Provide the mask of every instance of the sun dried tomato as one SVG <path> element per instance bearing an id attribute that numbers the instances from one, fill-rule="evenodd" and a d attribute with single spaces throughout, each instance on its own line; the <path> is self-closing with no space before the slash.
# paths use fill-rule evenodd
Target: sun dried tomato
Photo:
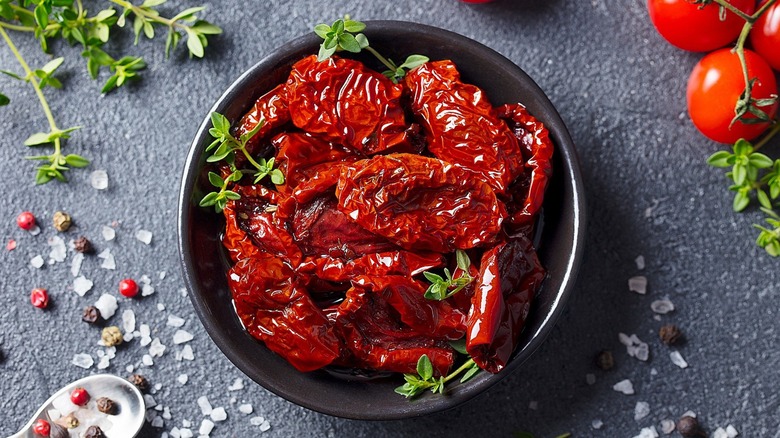
<path id="1" fill-rule="evenodd" d="M 554 147 L 550 138 L 548 131 L 541 122 L 531 115 L 523 105 L 519 104 L 505 105 L 498 109 L 499 116 L 506 121 L 517 137 L 526 159 L 524 165 L 528 179 L 522 183 L 522 189 L 518 191 L 519 198 L 508 203 L 510 215 L 510 221 L 515 227 L 526 226 L 532 224 L 543 203 L 545 189 L 552 174 L 552 159 Z"/>
<path id="2" fill-rule="evenodd" d="M 535 293 L 539 288 L 545 276 L 545 272 L 538 259 L 531 241 L 523 235 L 519 235 L 488 250 L 483 254 L 478 278 L 467 325 L 467 351 L 478 365 L 489 372 L 496 373 L 506 365 L 516 345 L 529 311 L 531 302 Z"/>
<path id="3" fill-rule="evenodd" d="M 404 110 L 400 102 L 403 88 L 399 85 L 394 84 L 380 73 L 368 69 L 358 61 L 332 57 L 321 62 L 313 55 L 295 63 L 286 85 L 290 113 L 294 124 L 308 133 L 318 135 L 329 141 L 337 142 L 366 154 L 372 154 L 384 151 L 410 151 L 412 147 L 409 142 Z"/>
<path id="4" fill-rule="evenodd" d="M 438 159 L 409 154 L 393 154 L 360 161 L 343 167 L 336 191 L 338 199 L 338 209 L 351 219 L 373 233 L 383 236 L 405 249 L 427 250 L 445 253 L 460 249 L 466 249 L 492 242 L 501 230 L 501 224 L 506 214 L 503 204 L 497 200 L 495 193 L 489 185 L 475 178 L 462 168 L 446 163 Z"/>
<path id="5" fill-rule="evenodd" d="M 340 341 L 335 333 L 333 324 L 313 302 L 294 274 L 292 268 L 281 259 L 270 255 L 261 254 L 253 257 L 240 260 L 228 271 L 228 284 L 233 294 L 236 310 L 248 332 L 265 343 L 268 348 L 285 358 L 300 371 L 313 371 L 329 364 L 340 355 Z"/>
<path id="6" fill-rule="evenodd" d="M 405 83 L 411 92 L 411 108 L 426 131 L 429 151 L 438 158 L 464 167 L 485 177 L 490 185 L 499 193 L 504 193 L 509 186 L 522 172 L 522 154 L 516 138 L 504 122 L 498 118 L 494 109 L 480 88 L 461 82 L 459 72 L 450 60 L 427 63 L 409 72 L 405 78 Z"/>
<path id="7" fill-rule="evenodd" d="M 335 282 L 343 282 L 348 281 L 358 276 L 375 276 L 402 275 L 410 277 L 420 274 L 425 271 L 443 266 L 443 259 L 441 255 L 436 253 L 416 253 L 400 250 L 396 251 L 366 254 L 350 260 L 326 256 L 311 257 L 304 261 L 299 268 L 299 272 L 306 272 L 328 281 Z"/>
<path id="8" fill-rule="evenodd" d="M 287 96 L 287 92 L 284 84 L 281 84 L 259 98 L 258 98 L 251 110 L 244 115 L 239 122 L 235 130 L 235 137 L 238 138 L 242 135 L 251 131 L 255 128 L 260 121 L 264 121 L 264 125 L 260 129 L 247 143 L 247 150 L 251 153 L 255 154 L 258 145 L 263 138 L 273 131 L 281 127 L 290 120 L 290 113 L 288 109 Z"/>

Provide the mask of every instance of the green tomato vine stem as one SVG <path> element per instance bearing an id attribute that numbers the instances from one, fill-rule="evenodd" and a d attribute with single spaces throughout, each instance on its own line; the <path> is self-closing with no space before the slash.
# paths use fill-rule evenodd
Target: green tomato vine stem
<path id="1" fill-rule="evenodd" d="M 776 135 L 780 132 L 780 121 L 775 120 L 772 126 L 768 132 L 754 145 L 754 151 L 758 150 L 765 145 Z"/>
<path id="2" fill-rule="evenodd" d="M 60 130 L 57 126 L 52 112 L 35 75 L 12 41 L 10 37 L 3 27 L 4 26 L 0 26 L 0 33 L 26 74 L 26 78 L 32 86 L 38 98 L 48 122 L 51 132 L 59 132 Z M 55 148 L 54 155 L 58 160 L 61 155 L 61 138 L 56 138 L 53 142 Z"/>

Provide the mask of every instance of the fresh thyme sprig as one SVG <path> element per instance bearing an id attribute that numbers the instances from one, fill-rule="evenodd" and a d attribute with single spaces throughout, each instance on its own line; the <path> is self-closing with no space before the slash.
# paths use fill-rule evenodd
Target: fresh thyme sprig
<path id="1" fill-rule="evenodd" d="M 462 271 L 458 278 L 453 279 L 452 275 L 448 268 L 444 268 L 444 277 L 429 271 L 422 273 L 431 284 L 423 295 L 427 299 L 440 301 L 450 297 L 460 291 L 475 279 L 469 273 L 471 263 L 467 254 L 461 250 L 456 250 L 456 260 L 458 268 Z"/>
<path id="2" fill-rule="evenodd" d="M 202 207 L 214 206 L 216 213 L 223 211 L 228 201 L 240 199 L 240 194 L 227 189 L 230 182 L 237 182 L 243 178 L 245 172 L 236 168 L 235 163 L 236 153 L 241 152 L 246 159 L 254 168 L 253 175 L 256 184 L 268 176 L 273 184 L 279 185 L 284 184 L 285 178 L 280 169 L 274 169 L 274 158 L 266 159 L 262 158 L 255 160 L 247 150 L 246 145 L 263 127 L 265 120 L 261 120 L 252 130 L 242 135 L 237 140 L 230 132 L 230 123 L 225 116 L 214 111 L 210 116 L 212 125 L 208 132 L 215 140 L 206 148 L 206 152 L 213 151 L 206 161 L 210 163 L 224 161 L 229 165 L 232 172 L 225 180 L 215 173 L 209 172 L 208 176 L 210 183 L 220 191 L 207 193 L 198 204 Z"/>
<path id="3" fill-rule="evenodd" d="M 368 51 L 380 61 L 388 69 L 382 73 L 396 83 L 404 77 L 407 71 L 411 70 L 429 61 L 428 57 L 421 55 L 410 55 L 402 64 L 397 65 L 390 59 L 384 57 L 371 47 L 367 38 L 362 32 L 367 27 L 364 23 L 353 20 L 347 15 L 342 19 L 337 19 L 332 25 L 320 24 L 314 27 L 314 32 L 323 39 L 318 55 L 318 60 L 322 61 L 329 58 L 334 54 L 340 51 L 345 51 L 353 53 L 358 53 L 364 50 Z"/>
<path id="4" fill-rule="evenodd" d="M 433 367 L 432 363 L 427 355 L 423 354 L 419 359 L 416 366 L 417 374 L 404 374 L 405 383 L 395 389 L 396 393 L 403 395 L 407 398 L 412 398 L 417 396 L 426 390 L 430 389 L 433 393 L 438 393 L 443 394 L 446 383 L 465 372 L 460 380 L 461 383 L 465 382 L 470 379 L 480 371 L 480 369 L 471 357 L 454 371 L 446 376 L 440 376 L 438 379 L 433 376 Z"/>

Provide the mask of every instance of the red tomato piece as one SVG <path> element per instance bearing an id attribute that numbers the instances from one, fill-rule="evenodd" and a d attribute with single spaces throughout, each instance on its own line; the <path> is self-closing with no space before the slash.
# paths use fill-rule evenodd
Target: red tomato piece
<path id="1" fill-rule="evenodd" d="M 768 127 L 770 123 L 745 124 L 739 120 L 730 126 L 731 122 L 735 115 L 735 105 L 745 88 L 745 84 L 740 62 L 738 56 L 729 49 L 721 49 L 707 55 L 695 66 L 688 81 L 687 94 L 688 112 L 695 126 L 707 137 L 717 142 L 732 144 L 741 138 L 748 140 L 756 138 Z M 752 98 L 757 99 L 764 99 L 777 94 L 777 85 L 774 73 L 767 63 L 758 54 L 745 49 L 745 54 L 749 77 L 757 79 L 752 91 Z M 778 105 L 775 104 L 759 108 L 771 118 L 776 114 Z"/>
<path id="2" fill-rule="evenodd" d="M 299 272 L 304 271 L 325 280 L 333 282 L 346 282 L 358 276 L 375 276 L 402 275 L 410 277 L 420 274 L 431 269 L 439 268 L 444 266 L 443 257 L 436 253 L 416 253 L 401 250 L 368 254 L 349 260 L 326 256 L 321 256 L 310 258 L 299 267 Z"/>
<path id="3" fill-rule="evenodd" d="M 257 99 L 253 107 L 240 120 L 235 131 L 236 138 L 240 138 L 240 136 L 253 130 L 261 120 L 265 122 L 257 133 L 247 144 L 247 150 L 251 153 L 256 152 L 257 147 L 263 137 L 282 126 L 290 120 L 290 114 L 288 109 L 286 89 L 284 84 L 280 84 L 269 92 Z M 236 158 L 243 159 L 240 155 Z"/>
<path id="4" fill-rule="evenodd" d="M 752 48 L 768 62 L 773 69 L 780 72 L 780 3 L 775 3 L 757 20 L 750 32 L 750 41 Z M 767 2 L 765 0 L 762 4 Z"/>
<path id="5" fill-rule="evenodd" d="M 720 6 L 714 3 L 702 7 L 689 0 L 648 0 L 647 5 L 650 18 L 658 32 L 670 43 L 680 49 L 697 52 L 711 51 L 723 47 L 736 39 L 745 23 L 743 19 L 728 10 L 725 15 L 725 19 L 721 20 Z M 749 15 L 755 11 L 755 0 L 729 0 L 732 5 Z"/>

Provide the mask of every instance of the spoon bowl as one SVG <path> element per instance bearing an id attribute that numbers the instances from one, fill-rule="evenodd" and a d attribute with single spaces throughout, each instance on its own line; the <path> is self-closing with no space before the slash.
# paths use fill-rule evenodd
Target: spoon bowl
<path id="1" fill-rule="evenodd" d="M 68 414 L 60 411 L 56 407 L 71 409 L 75 417 L 79 419 L 80 426 L 68 432 L 75 432 L 79 437 L 90 425 L 97 425 L 109 436 L 135 437 L 143 426 L 145 413 L 145 404 L 142 394 L 134 385 L 122 378 L 108 374 L 99 374 L 86 377 L 71 383 L 57 391 L 45 402 L 41 406 L 19 432 L 8 438 L 41 438 L 32 431 L 35 422 L 40 419 L 48 420 L 52 425 L 52 437 L 56 436 L 54 432 L 55 427 L 53 415 L 59 414 L 63 416 Z M 69 397 L 71 392 L 78 387 L 84 388 L 90 395 L 90 401 L 84 406 L 80 407 L 71 403 Z M 97 411 L 96 400 L 102 397 L 106 397 L 112 400 L 117 406 L 115 414 L 111 415 Z"/>

